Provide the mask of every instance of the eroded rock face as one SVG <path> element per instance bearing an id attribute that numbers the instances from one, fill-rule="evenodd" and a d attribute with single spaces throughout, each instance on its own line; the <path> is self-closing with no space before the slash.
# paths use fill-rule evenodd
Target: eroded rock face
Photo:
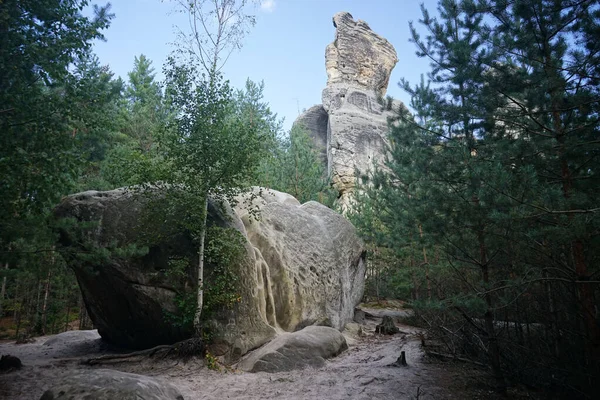
<path id="1" fill-rule="evenodd" d="M 248 211 L 250 196 L 244 196 L 236 209 L 209 203 L 209 224 L 237 229 L 244 237 L 245 254 L 239 267 L 240 301 L 230 309 L 218 310 L 207 323 L 214 335 L 220 352 L 227 361 L 232 361 L 273 338 L 278 332 L 293 331 L 316 322 L 325 322 L 340 331 L 352 319 L 354 307 L 360 301 L 364 287 L 364 273 L 363 246 L 353 227 L 346 219 L 319 203 L 311 202 L 301 205 L 290 195 L 274 191 L 261 191 L 257 188 L 251 206 L 259 212 L 260 220 L 253 219 Z M 68 258 L 69 265 L 75 271 L 89 315 L 103 338 L 124 347 L 143 348 L 166 343 L 172 343 L 190 336 L 192 332 L 173 322 L 182 313 L 177 305 L 182 293 L 193 291 L 195 270 L 197 266 L 197 247 L 186 232 L 169 230 L 172 224 L 156 212 L 153 231 L 160 233 L 147 254 L 113 255 L 104 259 Z M 161 196 L 159 192 L 149 196 L 121 189 L 104 192 L 90 191 L 66 197 L 54 212 L 58 218 L 73 218 L 79 221 L 97 221 L 97 225 L 81 234 L 68 230 L 63 230 L 61 241 L 70 251 L 81 251 L 81 236 L 96 247 L 125 247 L 142 241 L 149 198 Z M 187 260 L 187 270 L 174 274 L 173 260 Z M 211 275 L 211 264 L 205 266 L 205 277 Z"/>
<path id="2" fill-rule="evenodd" d="M 342 216 L 317 202 L 311 201 L 301 205 L 291 196 L 277 191 L 268 191 L 259 198 L 260 220 L 252 220 L 242 208 L 235 209 L 245 225 L 246 236 L 256 252 L 257 270 L 262 270 L 262 275 L 269 277 L 269 284 L 264 286 L 265 292 L 258 297 L 265 300 L 265 304 L 260 303 L 262 313 L 270 324 L 286 331 L 293 331 L 305 326 L 325 321 L 331 327 L 340 330 L 353 318 L 354 306 L 360 302 L 364 288 L 363 244 L 356 234 L 354 227 Z"/>
<path id="3" fill-rule="evenodd" d="M 374 163 L 379 165 L 383 164 L 387 140 L 387 120 L 388 114 L 383 112 L 373 92 L 361 90 L 347 84 L 337 84 L 326 88 L 323 93 L 324 106 L 329 111 L 328 140 L 328 165 L 329 177 L 332 185 L 339 193 L 338 202 L 344 211 L 350 207 L 357 177 L 356 172 L 363 173 L 373 169 Z"/>
<path id="4" fill-rule="evenodd" d="M 341 12 L 334 15 L 333 22 L 336 31 L 335 40 L 326 47 L 326 69 L 328 77 L 327 87 L 339 83 L 349 84 L 361 89 L 372 90 L 378 95 L 383 96 L 387 89 L 391 72 L 398 60 L 395 49 L 387 40 L 373 32 L 365 21 L 360 20 L 355 21 L 349 12 Z"/>
<path id="5" fill-rule="evenodd" d="M 372 168 L 374 162 L 382 166 L 387 140 L 388 118 L 391 114 L 383 111 L 378 99 L 385 95 L 391 73 L 398 60 L 394 47 L 385 39 L 373 32 L 364 21 L 355 21 L 349 13 L 341 12 L 332 17 L 336 31 L 335 40 L 327 46 L 325 55 L 328 80 L 327 85 L 322 94 L 322 105 L 314 106 L 298 118 L 297 123 L 303 123 L 312 132 L 311 137 L 322 138 L 322 131 L 326 125 L 327 168 L 332 185 L 340 192 L 338 202 L 344 211 L 350 207 L 356 180 L 356 171 L 363 173 Z M 304 122 L 316 120 L 316 110 L 324 110 L 328 117 L 318 119 L 321 123 L 316 124 Z M 395 103 L 395 107 L 404 107 L 399 103 Z M 314 140 L 318 147 L 320 141 Z"/>
<path id="6" fill-rule="evenodd" d="M 139 399 L 152 400 L 183 400 L 184 398 L 174 386 L 151 377 L 106 369 L 97 369 L 93 371 L 78 371 L 46 391 L 39 400 L 73 400 L 77 399 L 112 400 L 116 399 L 125 400 L 135 400 Z"/>
<path id="7" fill-rule="evenodd" d="M 348 348 L 344 335 L 335 329 L 322 326 L 309 326 L 297 332 L 282 334 L 263 347 L 251 353 L 238 364 L 239 369 L 249 372 L 280 372 L 311 367 L 320 367 L 324 365 L 325 360 L 336 356 Z"/>

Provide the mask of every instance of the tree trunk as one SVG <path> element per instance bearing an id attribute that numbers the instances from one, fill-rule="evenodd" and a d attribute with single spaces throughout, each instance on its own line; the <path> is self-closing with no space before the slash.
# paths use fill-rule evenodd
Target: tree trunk
<path id="1" fill-rule="evenodd" d="M 553 338 L 551 342 L 553 344 L 554 354 L 558 363 L 560 359 L 560 333 L 558 324 L 558 320 L 555 303 L 550 280 L 546 280 L 544 283 L 548 304 L 550 317 L 550 329 L 552 333 Z M 544 270 L 544 277 L 548 279 L 548 273 Z"/>
<path id="2" fill-rule="evenodd" d="M 18 315 L 17 306 L 19 298 L 19 292 L 20 286 L 19 284 L 20 282 L 17 275 L 17 277 L 15 285 L 14 299 L 13 316 L 13 321 L 16 325 L 17 321 L 17 313 Z"/>
<path id="3" fill-rule="evenodd" d="M 591 280 L 590 274 L 585 256 L 585 247 L 582 237 L 577 237 L 570 243 L 572 260 L 574 264 L 575 280 L 586 283 L 575 283 L 582 322 L 585 329 L 584 335 L 585 339 L 585 352 L 592 370 L 590 376 L 597 374 L 600 370 L 600 327 L 596 321 L 596 314 L 594 298 L 594 287 L 585 281 Z M 559 82 L 547 90 L 551 100 L 552 125 L 557 143 L 557 155 L 560 161 L 563 197 L 568 201 L 572 194 L 573 178 L 572 172 L 567 158 L 568 150 L 566 146 L 567 136 L 566 126 L 561 117 L 563 105 L 563 95 L 567 90 L 563 78 L 553 66 L 554 62 L 552 54 L 550 53 L 551 43 L 545 42 L 544 47 L 545 71 L 551 82 Z M 572 213 L 567 217 L 571 222 L 574 217 Z M 599 381 L 591 385 L 600 385 Z M 567 202 L 567 207 L 571 206 Z"/>
<path id="4" fill-rule="evenodd" d="M 47 311 L 48 301 L 50 290 L 51 271 L 53 271 L 49 267 L 48 271 L 45 288 L 44 298 L 42 307 L 41 322 L 41 333 L 45 335 L 46 333 Z"/>
<path id="5" fill-rule="evenodd" d="M 65 327 L 64 331 L 68 331 L 69 329 L 69 317 L 71 308 L 67 298 L 67 304 L 65 322 Z"/>
<path id="6" fill-rule="evenodd" d="M 5 275 L 2 280 L 2 283 L 0 291 L 0 319 L 3 315 L 3 303 L 5 298 L 6 288 L 7 278 Z M 4 268 L 5 272 L 8 271 L 8 267 L 9 267 L 8 263 L 5 263 Z"/>
<path id="7" fill-rule="evenodd" d="M 16 306 L 15 309 L 15 323 L 16 321 L 15 339 L 17 340 L 19 339 L 19 335 L 21 326 L 22 315 L 21 317 L 23 306 L 23 301 L 22 299 L 19 303 L 18 310 Z"/>
<path id="8" fill-rule="evenodd" d="M 486 293 L 485 294 L 485 300 L 487 308 L 484 315 L 485 329 L 488 337 L 490 362 L 497 384 L 497 388 L 500 393 L 506 393 L 506 385 L 501 368 L 500 357 L 500 351 L 494 327 L 493 304 L 491 294 L 489 291 L 489 285 L 490 281 L 489 276 L 489 269 L 487 257 L 487 251 L 484 238 L 483 227 L 481 227 L 478 236 L 480 251 L 480 262 L 483 282 Z"/>
<path id="9" fill-rule="evenodd" d="M 208 207 L 208 194 L 206 194 L 204 200 L 204 211 L 202 229 L 200 235 L 198 265 L 197 288 L 197 304 L 193 323 L 196 334 L 200 337 L 201 333 L 201 318 L 203 303 L 203 294 L 204 256 L 206 229 L 207 225 Z"/>
<path id="10" fill-rule="evenodd" d="M 88 328 L 88 317 L 87 312 L 83 298 L 83 297 L 80 291 L 78 294 L 79 315 L 79 330 L 83 330 Z"/>
<path id="11" fill-rule="evenodd" d="M 428 300 L 431 301 L 431 283 L 429 273 L 429 266 L 426 247 L 424 245 L 422 249 L 423 255 L 426 281 L 427 285 L 427 292 Z M 422 227 L 423 226 L 419 225 L 419 232 L 421 240 L 423 238 L 423 234 Z"/>
<path id="12" fill-rule="evenodd" d="M 420 300 L 419 299 L 419 290 L 420 286 L 417 277 L 414 264 L 414 259 L 411 251 L 410 260 L 410 264 L 412 272 L 413 286 L 413 299 L 416 301 Z"/>
<path id="13" fill-rule="evenodd" d="M 29 334 L 32 331 L 39 331 L 41 324 L 41 300 L 42 286 L 43 286 L 41 278 L 38 275 L 37 282 L 37 294 L 35 304 L 35 306 L 33 300 L 31 302 L 31 307 L 29 307 L 29 312 L 27 316 L 27 319 L 29 323 Z M 31 324 L 32 317 L 34 322 L 35 323 Z"/>

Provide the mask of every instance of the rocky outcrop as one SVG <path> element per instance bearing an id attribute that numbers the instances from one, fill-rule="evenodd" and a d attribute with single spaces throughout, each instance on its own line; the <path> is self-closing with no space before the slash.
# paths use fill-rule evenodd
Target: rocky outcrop
<path id="1" fill-rule="evenodd" d="M 86 370 L 77 372 L 45 391 L 40 400 L 75 400 L 79 399 L 110 400 L 118 399 L 123 400 L 134 400 L 138 399 L 151 400 L 183 400 L 184 398 L 174 386 L 151 377 L 106 369 L 97 369 L 93 371 Z"/>
<path id="2" fill-rule="evenodd" d="M 376 95 L 383 96 L 387 89 L 391 72 L 398 60 L 395 49 L 387 40 L 373 32 L 365 21 L 355 21 L 349 12 L 341 12 L 334 15 L 333 24 L 336 29 L 335 40 L 327 46 L 325 55 L 326 61 L 326 70 L 328 77 L 327 87 L 340 83 L 352 85 L 357 88 L 374 91 Z"/>
<path id="3" fill-rule="evenodd" d="M 353 227 L 346 219 L 319 203 L 311 202 L 302 205 L 289 194 L 255 188 L 253 193 L 241 197 L 238 206 L 233 210 L 225 205 L 209 204 L 209 224 L 236 229 L 243 237 L 244 255 L 236 275 L 239 283 L 239 301 L 230 308 L 218 309 L 206 322 L 218 346 L 219 354 L 232 361 L 272 339 L 279 332 L 294 331 L 317 322 L 325 322 L 339 331 L 352 319 L 354 308 L 362 296 L 364 284 L 363 246 Z M 120 346 L 142 348 L 178 341 L 191 335 L 190 327 L 180 324 L 183 311 L 180 306 L 185 293 L 192 293 L 197 257 L 197 246 L 186 231 L 174 228 L 176 224 L 156 209 L 152 199 L 161 198 L 161 192 L 156 189 L 147 194 L 118 189 L 106 192 L 89 191 L 66 197 L 54 212 L 57 217 L 74 219 L 81 222 L 97 221 L 92 226 L 64 228 L 61 233 L 64 254 L 77 277 L 89 315 L 103 338 Z M 145 252 L 139 250 L 139 244 L 149 240 L 144 236 L 150 231 L 154 239 Z M 213 264 L 205 266 L 206 288 L 210 287 Z M 186 218 L 184 210 L 179 210 L 176 218 Z M 258 213 L 260 219 L 254 219 L 248 210 Z M 112 254 L 99 250 L 113 248 Z M 99 254 L 90 257 L 90 249 Z M 81 247 L 87 251 L 82 258 Z"/>
<path id="4" fill-rule="evenodd" d="M 344 210 L 349 207 L 356 180 L 356 171 L 365 172 L 371 168 L 374 162 L 382 165 L 387 139 L 387 121 L 389 114 L 383 111 L 378 99 L 386 94 L 391 72 L 398 60 L 394 47 L 385 39 L 373 32 L 364 21 L 355 21 L 348 12 L 340 12 L 333 17 L 333 23 L 336 28 L 335 40 L 327 46 L 325 56 L 328 81 L 322 95 L 322 105 L 313 107 L 299 117 L 296 123 L 302 124 L 312 132 L 311 136 L 320 138 L 326 128 L 327 168 L 332 185 L 339 191 L 339 203 Z M 324 110 L 328 117 L 313 118 L 317 110 Z M 395 107 L 402 107 L 401 103 L 395 103 Z"/>
<path id="5" fill-rule="evenodd" d="M 309 367 L 320 367 L 324 365 L 325 360 L 336 356 L 348 348 L 344 335 L 335 329 L 322 326 L 309 326 L 297 332 L 282 334 L 266 345 L 248 355 L 238 365 L 239 369 L 249 372 L 280 372 Z"/>

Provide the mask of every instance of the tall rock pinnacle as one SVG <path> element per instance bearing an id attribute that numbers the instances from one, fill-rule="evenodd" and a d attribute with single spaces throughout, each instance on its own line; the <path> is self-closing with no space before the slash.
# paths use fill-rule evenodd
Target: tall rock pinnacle
<path id="1" fill-rule="evenodd" d="M 387 141 L 387 118 L 389 114 L 383 111 L 377 99 L 386 93 L 391 73 L 398 60 L 395 49 L 387 40 L 373 32 L 364 20 L 355 21 L 348 12 L 339 12 L 332 18 L 336 32 L 334 41 L 326 47 L 325 62 L 328 78 L 327 85 L 322 94 L 322 104 L 312 107 L 298 117 L 295 124 L 303 125 L 322 154 L 327 156 L 327 168 L 332 185 L 339 191 L 338 203 L 344 211 L 351 207 L 352 195 L 356 181 L 356 171 L 365 172 L 373 167 L 373 163 L 382 164 Z"/>
<path id="2" fill-rule="evenodd" d="M 394 47 L 385 39 L 373 32 L 363 20 L 354 21 L 351 14 L 347 12 L 341 12 L 334 15 L 333 22 L 336 31 L 335 40 L 326 47 L 326 70 L 328 77 L 327 86 L 339 83 L 347 83 L 368 90 L 373 90 L 377 95 L 384 96 L 387 89 L 391 72 L 398 60 Z"/>

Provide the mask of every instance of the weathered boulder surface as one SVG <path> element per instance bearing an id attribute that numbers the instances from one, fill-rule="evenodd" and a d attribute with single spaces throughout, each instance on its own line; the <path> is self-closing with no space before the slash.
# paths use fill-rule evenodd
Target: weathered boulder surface
<path id="1" fill-rule="evenodd" d="M 342 330 L 347 322 L 353 320 L 354 306 L 360 302 L 364 288 L 363 246 L 353 227 L 344 217 L 318 202 L 311 201 L 301 205 L 292 196 L 274 191 L 268 191 L 258 198 L 261 213 L 260 220 L 251 219 L 242 207 L 235 210 L 244 222 L 247 238 L 254 247 L 256 254 L 257 268 L 269 277 L 270 284 L 265 287 L 266 292 L 258 297 L 266 300 L 263 311 L 271 325 L 288 332 L 326 319 L 334 329 Z M 285 201 L 276 197 L 286 196 Z"/>
<path id="2" fill-rule="evenodd" d="M 183 400 L 184 398 L 178 390 L 171 384 L 146 376 L 105 369 L 96 369 L 77 372 L 45 391 L 40 400 L 84 400 L 88 399 L 101 400 L 136 400 L 140 399 L 149 400 Z"/>
<path id="3" fill-rule="evenodd" d="M 344 335 L 335 329 L 323 326 L 309 326 L 299 331 L 282 334 L 264 346 L 254 351 L 240 361 L 237 368 L 249 372 L 280 372 L 309 367 L 320 367 L 324 364 L 325 360 L 336 356 L 348 348 Z"/>
<path id="4" fill-rule="evenodd" d="M 322 94 L 322 105 L 314 106 L 301 115 L 295 123 L 303 124 L 310 132 L 312 138 L 321 138 L 326 125 L 327 168 L 332 185 L 339 193 L 338 203 L 344 210 L 349 208 L 356 180 L 356 171 L 365 172 L 371 168 L 375 162 L 381 165 L 383 161 L 387 140 L 388 120 L 389 112 L 383 111 L 378 99 L 385 95 L 391 73 L 398 60 L 395 49 L 387 40 L 373 32 L 364 20 L 355 21 L 350 13 L 342 12 L 333 16 L 333 23 L 336 28 L 335 40 L 327 46 L 325 56 L 328 79 L 327 85 Z M 394 107 L 404 107 L 401 103 L 395 102 Z M 320 139 L 314 142 L 319 148 Z M 321 109 L 328 115 L 326 119 Z"/>
<path id="5" fill-rule="evenodd" d="M 236 209 L 210 202 L 209 207 L 209 224 L 235 228 L 244 238 L 245 254 L 239 268 L 239 301 L 230 309 L 220 310 L 206 322 L 227 361 L 234 361 L 249 351 L 266 343 L 280 332 L 293 331 L 321 320 L 340 331 L 352 319 L 354 308 L 362 298 L 365 271 L 363 245 L 354 228 L 345 218 L 319 203 L 311 202 L 302 205 L 293 197 L 284 193 L 254 188 L 255 196 L 242 196 Z M 96 221 L 96 225 L 82 233 L 66 229 L 61 234 L 68 261 L 78 280 L 89 315 L 103 338 L 118 345 L 133 348 L 146 348 L 159 344 L 172 343 L 190 336 L 192 332 L 173 322 L 173 316 L 182 315 L 177 305 L 182 293 L 192 291 L 197 260 L 197 246 L 186 231 L 172 231 L 173 224 L 164 215 L 148 214 L 148 198 L 161 197 L 158 191 L 150 196 L 122 189 L 104 192 L 90 191 L 69 196 L 54 210 L 58 218 L 73 218 L 79 221 Z M 84 242 L 93 244 L 96 249 L 132 246 L 144 238 L 144 224 L 149 215 L 158 240 L 151 245 L 147 254 L 126 254 L 122 251 L 105 257 L 68 257 L 69 253 L 76 254 Z M 182 273 L 173 273 L 171 261 L 187 260 L 188 268 Z M 260 219 L 254 219 L 248 209 L 257 210 Z M 205 276 L 210 276 L 212 265 L 205 266 Z M 180 218 L 185 218 L 185 211 L 181 211 Z M 205 288 L 212 284 L 208 278 Z"/>
<path id="6" fill-rule="evenodd" d="M 91 342 L 97 340 L 101 338 L 97 331 L 98 330 L 75 330 L 73 331 L 68 331 L 57 334 L 52 336 L 43 343 L 44 346 L 62 346 L 67 344 L 71 344 L 82 342 Z"/>

